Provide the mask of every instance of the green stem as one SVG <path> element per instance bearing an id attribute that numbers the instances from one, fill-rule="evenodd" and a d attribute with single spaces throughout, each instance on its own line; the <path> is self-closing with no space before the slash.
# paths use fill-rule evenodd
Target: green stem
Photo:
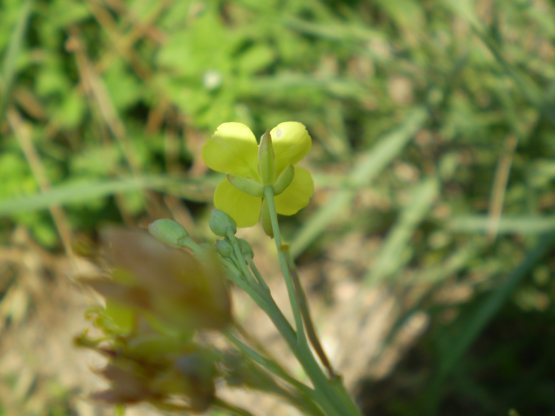
<path id="1" fill-rule="evenodd" d="M 231 280 L 244 290 L 267 315 L 271 320 L 276 328 L 308 375 L 315 387 L 314 394 L 317 403 L 322 409 L 326 415 L 331 416 L 358 415 L 358 413 L 343 413 L 335 409 L 332 400 L 328 397 L 330 393 L 324 389 L 316 387 L 323 383 L 327 383 L 325 376 L 312 355 L 309 348 L 300 348 L 297 335 L 289 322 L 285 317 L 275 302 L 270 292 L 263 294 L 256 290 L 248 284 L 245 277 L 236 275 L 235 273 L 242 273 L 239 269 L 235 268 L 235 270 L 229 269 Z M 319 380 L 317 373 L 321 375 Z"/>
<path id="2" fill-rule="evenodd" d="M 345 392 L 346 399 L 353 407 L 354 411 L 346 405 L 336 404 L 342 389 L 335 388 L 332 381 L 328 380 L 312 354 L 304 336 L 300 338 L 275 302 L 270 292 L 261 290 L 260 286 L 256 285 L 246 267 L 242 267 L 235 261 L 229 261 L 228 270 L 229 278 L 240 288 L 246 292 L 271 320 L 309 377 L 314 387 L 313 393 L 316 402 L 327 416 L 359 415 L 360 414 Z M 256 277 L 257 271 L 252 270 L 256 280 L 260 276 Z M 282 265 L 284 259 L 282 256 Z"/>
<path id="3" fill-rule="evenodd" d="M 341 416 L 350 415 L 361 415 L 360 411 L 354 403 L 344 388 L 339 378 L 328 379 L 317 362 L 310 348 L 304 329 L 302 315 L 301 302 L 283 247 L 276 210 L 273 190 L 271 186 L 266 186 L 264 190 L 264 198 L 267 205 L 271 222 L 278 259 L 279 265 L 285 280 L 288 292 L 297 330 L 297 338 L 295 344 L 288 343 L 314 385 L 316 392 L 321 392 L 326 400 L 325 405 L 331 404 L 331 410 L 329 407 L 326 411 L 328 415 L 337 415 Z M 302 290 L 302 286 L 297 289 Z"/>
<path id="4" fill-rule="evenodd" d="M 342 413 L 336 409 L 330 397 L 330 393 L 320 386 L 326 382 L 325 376 L 314 359 L 309 349 L 300 348 L 297 341 L 297 337 L 295 332 L 275 302 L 272 297 L 264 306 L 260 305 L 263 308 L 280 333 L 314 385 L 314 394 L 318 404 L 327 416 L 357 415 L 360 413 Z"/>
<path id="5" fill-rule="evenodd" d="M 231 331 L 227 331 L 225 334 L 229 341 L 233 344 L 246 355 L 263 367 L 273 372 L 273 373 L 284 381 L 288 383 L 293 387 L 305 393 L 308 393 L 309 397 L 313 392 L 310 388 L 294 378 L 278 363 L 275 360 L 261 354 L 244 342 Z"/>
<path id="6" fill-rule="evenodd" d="M 330 378 L 335 378 L 339 377 L 334 371 L 325 351 L 322 346 L 314 326 L 307 299 L 301 284 L 294 264 L 288 251 L 282 250 L 283 254 L 286 258 L 289 269 L 294 282 L 298 299 L 299 305 L 304 322 L 307 335 L 311 345 L 318 356 L 321 363 L 326 369 Z"/>
<path id="7" fill-rule="evenodd" d="M 294 390 L 291 391 L 280 386 L 274 382 L 276 391 L 273 393 L 283 396 L 295 406 L 308 414 L 315 416 L 323 416 L 322 410 L 316 404 L 317 402 L 314 390 L 292 377 L 276 360 L 262 354 L 245 343 L 230 330 L 225 333 L 229 341 L 244 354 L 263 368 L 278 377 Z M 243 332 L 237 327 L 238 332 Z"/>
<path id="8" fill-rule="evenodd" d="M 265 291 L 271 295 L 271 291 L 269 287 L 260 273 L 255 264 L 252 260 L 249 263 L 249 267 L 256 280 L 259 284 Z"/>
<path id="9" fill-rule="evenodd" d="M 251 261 L 246 261 L 242 254 L 240 246 L 238 241 L 234 234 L 229 231 L 226 236 L 231 245 L 233 250 L 233 254 L 238 267 L 245 278 L 252 282 L 263 295 L 270 291 L 270 290 L 266 283 L 262 277 L 259 273 L 255 273 L 253 269 L 248 267 L 246 267 L 254 263 Z"/>
<path id="10" fill-rule="evenodd" d="M 285 280 L 291 307 L 294 318 L 297 335 L 297 340 L 299 345 L 305 341 L 306 336 L 305 334 L 301 310 L 293 279 L 289 271 L 286 258 L 282 254 L 282 243 L 274 200 L 273 190 L 271 186 L 266 186 L 264 189 L 264 198 L 267 204 L 268 211 L 270 218 L 273 234 L 278 256 L 279 265 Z"/>
<path id="11" fill-rule="evenodd" d="M 257 297 L 263 297 L 263 294 L 261 294 L 257 286 L 246 277 L 245 277 L 243 272 L 240 271 L 240 267 L 234 259 L 222 259 L 222 262 L 228 272 L 228 276 L 231 281 L 247 293 L 252 296 L 255 292 Z"/>

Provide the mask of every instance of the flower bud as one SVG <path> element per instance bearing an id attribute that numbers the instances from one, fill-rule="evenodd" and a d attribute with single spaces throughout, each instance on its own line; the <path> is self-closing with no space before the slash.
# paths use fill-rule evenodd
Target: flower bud
<path id="1" fill-rule="evenodd" d="M 274 154 L 271 135 L 268 130 L 262 137 L 259 145 L 258 156 L 258 168 L 260 176 L 262 180 L 263 185 L 270 185 L 273 183 L 275 175 L 275 156 Z"/>
<path id="2" fill-rule="evenodd" d="M 231 232 L 231 234 L 236 234 L 236 225 L 233 219 L 229 215 L 222 211 L 217 209 L 213 209 L 209 221 L 209 226 L 213 233 L 218 236 L 222 237 L 226 237 L 228 232 Z"/>
<path id="3" fill-rule="evenodd" d="M 229 258 L 231 257 L 233 253 L 233 249 L 230 243 L 226 240 L 218 240 L 216 243 L 216 249 L 220 255 L 224 258 Z"/>
<path id="4" fill-rule="evenodd" d="M 180 247 L 187 246 L 186 242 L 190 240 L 190 236 L 186 229 L 174 220 L 168 219 L 159 219 L 149 224 L 148 229 L 149 233 L 159 241 L 174 247 Z"/>
<path id="5" fill-rule="evenodd" d="M 254 255 L 253 251 L 250 245 L 246 240 L 242 239 L 237 239 L 239 244 L 240 250 L 243 257 L 247 262 L 249 262 L 253 259 Z"/>

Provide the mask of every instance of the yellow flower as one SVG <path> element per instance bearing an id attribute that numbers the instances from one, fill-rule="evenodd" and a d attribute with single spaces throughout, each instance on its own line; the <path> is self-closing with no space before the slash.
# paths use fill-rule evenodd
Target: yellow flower
<path id="1" fill-rule="evenodd" d="M 274 186 L 276 208 L 278 213 L 284 215 L 293 215 L 308 204 L 314 190 L 313 180 L 309 171 L 296 165 L 311 149 L 311 138 L 304 125 L 298 122 L 284 122 L 279 124 L 270 131 L 267 138 L 270 149 L 269 153 L 258 144 L 252 131 L 245 124 L 234 122 L 222 123 L 213 135 L 203 146 L 202 155 L 207 166 L 214 170 L 228 175 L 216 188 L 214 196 L 214 207 L 225 212 L 233 218 L 239 227 L 250 227 L 258 222 L 263 202 L 262 192 L 256 192 L 257 187 L 261 190 L 264 186 L 275 185 L 281 182 L 288 186 Z M 281 180 L 292 170 L 292 180 Z M 250 184 L 253 191 L 246 191 L 245 183 Z M 267 163 L 268 156 L 272 159 L 272 163 Z"/>

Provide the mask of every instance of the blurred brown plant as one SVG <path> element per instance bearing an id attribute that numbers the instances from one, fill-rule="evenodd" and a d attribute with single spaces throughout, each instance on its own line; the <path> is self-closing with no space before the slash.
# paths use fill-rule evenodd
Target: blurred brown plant
<path id="1" fill-rule="evenodd" d="M 108 364 L 97 372 L 111 384 L 108 389 L 93 394 L 93 398 L 112 404 L 131 404 L 139 402 L 148 402 L 161 409 L 205 411 L 215 399 L 216 362 L 219 352 L 194 340 L 195 333 L 200 330 L 222 330 L 232 322 L 229 290 L 216 255 L 208 251 L 198 257 L 184 250 L 167 247 L 143 232 L 110 227 L 101 233 L 102 253 L 107 263 L 109 276 L 81 278 L 82 282 L 100 293 L 106 300 L 105 307 L 92 307 L 89 312 L 89 318 L 102 335 L 94 339 L 87 330 L 76 338 L 76 345 L 97 351 L 108 359 Z"/>
<path id="2" fill-rule="evenodd" d="M 208 250 L 199 258 L 187 251 L 169 247 L 159 242 L 144 232 L 117 228 L 108 228 L 101 233 L 103 254 L 109 266 L 111 279 L 99 277 L 81 279 L 84 283 L 93 288 L 107 299 L 122 305 L 130 307 L 143 314 L 151 314 L 160 320 L 177 328 L 204 329 L 222 329 L 231 323 L 231 304 L 228 286 L 224 276 L 224 270 L 220 266 L 216 254 Z"/>

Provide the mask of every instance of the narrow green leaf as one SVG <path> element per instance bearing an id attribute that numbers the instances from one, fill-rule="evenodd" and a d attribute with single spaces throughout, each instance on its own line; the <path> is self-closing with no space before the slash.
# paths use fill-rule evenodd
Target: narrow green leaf
<path id="1" fill-rule="evenodd" d="M 538 234 L 555 231 L 555 216 L 535 216 L 533 217 L 504 217 L 499 220 L 497 227 L 497 232 L 501 234 Z M 468 233 L 486 233 L 490 227 L 491 218 L 484 215 L 481 216 L 478 215 L 474 216 L 467 216 L 455 218 L 448 223 L 448 227 L 454 231 Z"/>
<path id="2" fill-rule="evenodd" d="M 23 41 L 26 31 L 28 21 L 32 10 L 33 0 L 26 0 L 21 8 L 21 14 L 12 35 L 2 66 L 2 75 L 0 78 L 0 85 L 1 89 L 0 98 L 0 126 L 5 116 L 15 75 L 15 65 L 19 54 L 22 48 Z"/>
<path id="3" fill-rule="evenodd" d="M 408 261 L 411 257 L 410 246 L 411 248 L 410 240 L 415 230 L 429 212 L 438 194 L 438 184 L 436 179 L 432 178 L 423 181 L 416 186 L 409 201 L 402 211 L 399 219 L 392 230 L 389 234 L 378 255 L 376 264 L 370 270 L 366 277 L 366 284 L 375 284 L 387 278 L 393 277 Z"/>
<path id="4" fill-rule="evenodd" d="M 145 176 L 143 177 L 125 178 L 109 180 L 91 180 L 68 183 L 52 188 L 46 192 L 4 200 L 0 200 L 0 217 L 13 215 L 25 212 L 47 209 L 53 206 L 82 203 L 88 200 L 105 197 L 114 194 L 145 189 L 160 190 L 192 200 L 201 201 L 206 201 L 210 199 L 211 192 L 214 184 L 203 182 L 159 176 Z"/>

